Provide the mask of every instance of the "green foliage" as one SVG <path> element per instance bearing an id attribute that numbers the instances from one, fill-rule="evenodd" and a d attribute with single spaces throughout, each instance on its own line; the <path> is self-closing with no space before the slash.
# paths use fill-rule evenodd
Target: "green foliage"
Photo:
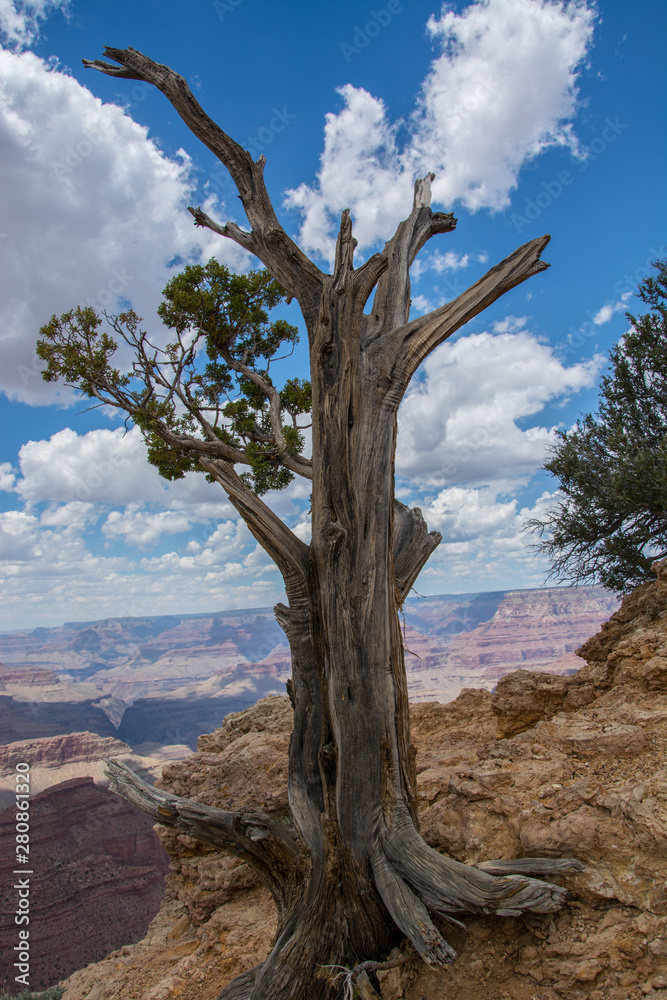
<path id="1" fill-rule="evenodd" d="M 102 374 L 110 383 L 121 387 L 128 384 L 129 379 L 111 366 L 109 358 L 117 351 L 117 343 L 108 333 L 99 329 L 103 320 L 89 307 L 78 307 L 58 318 L 54 315 L 40 331 L 44 339 L 37 342 L 36 352 L 38 357 L 48 363 L 42 377 L 47 382 L 62 380 L 81 389 L 82 394 L 91 397 L 95 395 L 96 382 Z"/>
<path id="2" fill-rule="evenodd" d="M 653 262 L 658 274 L 641 282 L 637 295 L 652 310 L 638 318 L 626 313 L 632 328 L 610 352 L 611 372 L 602 378 L 600 400 L 597 415 L 586 414 L 571 432 L 560 432 L 550 460 L 543 466 L 557 478 L 564 498 L 544 521 L 534 520 L 527 523 L 542 538 L 537 547 L 552 559 L 552 575 L 574 582 L 595 581 L 620 594 L 653 578 L 649 568 L 654 560 L 667 555 L 667 259 Z"/>
<path id="3" fill-rule="evenodd" d="M 284 290 L 265 270 L 237 276 L 213 259 L 205 265 L 189 265 L 166 285 L 157 313 L 174 338 L 162 348 L 155 346 L 141 327 L 141 319 L 132 311 L 105 317 L 109 329 L 103 329 L 103 319 L 90 308 L 79 308 L 52 319 L 41 329 L 36 354 L 47 363 L 43 376 L 46 381 L 63 380 L 86 396 L 124 410 L 142 432 L 147 443 L 149 460 L 167 480 L 181 479 L 187 472 L 199 469 L 200 442 L 222 442 L 227 448 L 226 460 L 249 466 L 242 478 L 258 493 L 284 488 L 294 476 L 287 466 L 290 457 L 299 456 L 304 441 L 296 418 L 311 411 L 311 390 L 309 382 L 290 378 L 280 390 L 273 385 L 269 368 L 282 348 L 291 353 L 298 338 L 297 328 L 280 319 L 270 322 L 268 313 L 284 299 Z M 117 353 L 126 361 L 126 370 L 114 366 Z"/>

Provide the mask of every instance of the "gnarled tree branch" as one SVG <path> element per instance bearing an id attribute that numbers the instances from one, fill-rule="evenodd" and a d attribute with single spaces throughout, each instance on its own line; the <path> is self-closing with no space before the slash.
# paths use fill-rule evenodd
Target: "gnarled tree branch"
<path id="1" fill-rule="evenodd" d="M 229 221 L 223 225 L 221 225 L 213 220 L 200 208 L 189 207 L 188 210 L 193 217 L 197 226 L 205 227 L 216 233 L 232 240 L 245 249 L 256 256 L 259 256 L 257 244 L 253 234 L 241 229 L 236 223 Z"/>
<path id="2" fill-rule="evenodd" d="M 401 396 L 419 366 L 435 348 L 505 293 L 529 278 L 551 266 L 539 258 L 550 239 L 550 235 L 545 235 L 523 245 L 489 271 L 478 281 L 455 299 L 429 314 L 409 322 L 382 338 L 377 351 L 390 358 L 394 365 L 393 374 L 395 382 L 400 382 Z"/>
<path id="3" fill-rule="evenodd" d="M 300 591 L 305 588 L 308 576 L 308 546 L 298 538 L 276 514 L 250 489 L 246 486 L 229 463 L 220 461 L 212 461 L 202 457 L 199 461 L 201 466 L 222 486 L 236 510 L 240 513 L 252 534 L 273 560 L 281 571 L 289 594 L 292 587 Z"/>
<path id="4" fill-rule="evenodd" d="M 404 602 L 419 573 L 432 553 L 442 540 L 442 535 L 436 531 L 429 532 L 425 521 L 419 508 L 411 509 L 394 498 L 393 554 L 397 603 L 400 607 Z"/>
<path id="5" fill-rule="evenodd" d="M 297 843 L 285 828 L 260 812 L 232 812 L 209 806 L 158 789 L 141 780 L 127 765 L 113 759 L 105 761 L 111 790 L 151 817 L 155 822 L 174 827 L 186 834 L 232 854 L 248 863 L 272 894 L 280 915 L 285 917 L 298 897 L 298 886 L 307 870 L 307 861 Z"/>
<path id="6" fill-rule="evenodd" d="M 109 75 L 129 79 L 140 79 L 157 87 L 168 99 L 188 127 L 228 169 L 237 188 L 252 228 L 253 243 L 245 246 L 258 257 L 273 276 L 288 292 L 299 300 L 307 322 L 318 300 L 323 278 L 323 274 L 286 233 L 279 222 L 267 191 L 263 175 L 264 157 L 255 162 L 247 151 L 221 129 L 202 109 L 183 78 L 165 65 L 157 63 L 134 48 L 122 49 L 107 47 L 104 53 L 119 66 L 99 60 L 83 60 L 84 65 Z M 239 230 L 220 227 L 217 231 L 239 242 Z"/>
<path id="7" fill-rule="evenodd" d="M 230 983 L 223 990 L 215 1000 L 250 1000 L 254 991 L 257 976 L 263 966 L 259 965 L 244 972 L 238 976 Z"/>
<path id="8" fill-rule="evenodd" d="M 442 937 L 431 920 L 424 904 L 400 876 L 396 869 L 382 852 L 377 850 L 371 859 L 375 884 L 382 899 L 396 924 L 411 942 L 418 953 L 429 964 L 441 966 L 456 959 L 456 952 Z"/>
<path id="9" fill-rule="evenodd" d="M 492 862 L 491 871 L 499 873 L 497 877 L 481 866 L 476 868 L 461 863 L 440 853 L 427 845 L 417 833 L 407 815 L 398 818 L 384 843 L 384 850 L 389 861 L 400 875 L 414 890 L 430 910 L 445 914 L 453 912 L 481 913 L 514 916 L 530 913 L 554 912 L 561 907 L 567 894 L 562 887 L 528 877 L 527 871 L 553 874 L 566 870 L 581 870 L 580 863 L 572 859 L 550 863 L 548 859 L 526 859 L 531 865 L 521 862 Z"/>
<path id="10" fill-rule="evenodd" d="M 419 251 L 433 235 L 453 231 L 457 221 L 451 213 L 433 213 L 431 209 L 431 183 L 435 175 L 431 174 L 415 182 L 413 205 L 409 218 L 400 223 L 393 237 L 387 242 L 376 266 L 378 283 L 370 315 L 365 316 L 361 342 L 366 345 L 377 338 L 405 324 L 408 320 L 410 304 L 410 286 L 409 269 Z M 384 268 L 380 272 L 380 262 L 384 262 Z"/>
<path id="11" fill-rule="evenodd" d="M 240 373 L 259 388 L 269 401 L 269 415 L 273 437 L 276 445 L 280 452 L 280 463 L 291 471 L 298 474 L 307 479 L 312 479 L 312 461 L 299 454 L 294 455 L 289 452 L 281 418 L 281 403 L 279 391 L 260 374 L 248 366 L 236 360 L 228 349 L 222 347 L 219 352 L 229 368 Z"/>
<path id="12" fill-rule="evenodd" d="M 502 876 L 519 874 L 540 875 L 546 874 L 550 875 L 585 871 L 586 866 L 583 862 L 573 858 L 528 858 L 490 860 L 478 863 L 474 867 L 489 874 Z"/>

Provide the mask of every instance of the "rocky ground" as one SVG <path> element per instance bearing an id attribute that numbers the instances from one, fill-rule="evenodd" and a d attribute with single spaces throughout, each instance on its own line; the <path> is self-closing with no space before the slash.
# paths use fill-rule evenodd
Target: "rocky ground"
<path id="1" fill-rule="evenodd" d="M 383 973 L 383 1000 L 641 1000 L 667 1000 L 667 561 L 661 564 L 657 581 L 634 592 L 598 634 L 581 648 L 587 664 L 577 674 L 564 677 L 518 671 L 503 678 L 493 696 L 485 690 L 466 690 L 451 705 L 420 704 L 413 707 L 413 738 L 417 751 L 422 832 L 430 844 L 464 862 L 535 855 L 575 856 L 586 862 L 586 872 L 562 878 L 572 896 L 555 918 L 534 925 L 511 917 L 468 920 L 468 932 L 443 930 L 460 955 L 451 967 L 433 972 L 418 964 Z M 166 898 L 145 939 L 67 979 L 64 1000 L 213 1000 L 229 980 L 267 954 L 274 925 L 271 901 L 245 866 L 184 836 L 163 830 L 161 838 L 173 861 Z M 235 809 L 254 803 L 276 817 L 286 812 L 286 774 L 290 711 L 287 699 L 272 696 L 225 720 L 221 730 L 200 739 L 197 754 L 165 768 L 162 786 L 207 803 Z"/>

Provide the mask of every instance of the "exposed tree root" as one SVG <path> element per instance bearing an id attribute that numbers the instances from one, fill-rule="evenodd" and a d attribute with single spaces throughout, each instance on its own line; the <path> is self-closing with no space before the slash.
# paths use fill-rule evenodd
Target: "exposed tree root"
<path id="1" fill-rule="evenodd" d="M 561 907 L 567 894 L 562 887 L 528 877 L 525 872 L 552 873 L 583 869 L 581 863 L 573 860 L 525 859 L 514 861 L 496 861 L 475 867 L 463 864 L 445 856 L 431 848 L 424 842 L 408 819 L 399 819 L 384 845 L 387 858 L 399 874 L 414 890 L 431 911 L 445 914 L 453 912 L 490 913 L 502 916 L 519 916 L 525 913 L 540 913 L 553 912 Z"/>
<path id="2" fill-rule="evenodd" d="M 215 1000 L 250 1000 L 254 991 L 256 978 L 258 973 L 262 966 L 259 965 L 243 973 L 237 977 L 227 986 L 223 990 Z"/>
<path id="3" fill-rule="evenodd" d="M 287 828 L 258 811 L 230 812 L 169 793 L 151 786 L 140 778 L 126 765 L 114 759 L 105 760 L 107 774 L 110 779 L 110 789 L 147 814 L 156 822 L 172 826 L 197 839 L 233 854 L 249 864 L 273 896 L 280 917 L 284 918 L 292 907 L 307 866 L 301 849 Z"/>
<path id="4" fill-rule="evenodd" d="M 353 1000 L 355 985 L 358 992 L 364 1000 L 373 1000 L 380 997 L 368 978 L 368 972 L 384 971 L 399 967 L 415 960 L 415 953 L 408 953 L 383 962 L 367 961 L 360 963 L 351 969 L 341 966 L 324 966 L 323 970 L 332 981 L 343 979 L 345 994 L 344 1000 Z"/>
<path id="5" fill-rule="evenodd" d="M 393 829 L 371 853 L 370 860 L 376 889 L 392 919 L 424 961 L 439 967 L 456 959 L 456 952 L 444 939 L 429 916 L 429 910 L 466 929 L 451 913 L 492 914 L 503 916 L 525 916 L 553 912 L 561 907 L 567 894 L 564 888 L 528 876 L 532 874 L 552 874 L 584 870 L 584 865 L 575 859 L 532 858 L 485 861 L 476 866 L 463 865 L 426 845 L 407 815 L 395 815 Z M 125 765 L 113 760 L 107 762 L 112 789 L 159 822 L 177 827 L 195 837 L 236 854 L 252 865 L 273 894 L 283 919 L 302 894 L 295 883 L 303 862 L 298 846 L 287 831 L 261 813 L 230 813 L 167 793 L 146 784 Z M 252 1000 L 264 966 L 259 966 L 240 975 L 220 994 L 218 1000 Z M 359 980 L 369 998 L 375 992 L 365 973 L 390 966 L 375 962 L 362 962 L 350 970 L 337 966 L 346 977 L 345 988 Z M 283 936 L 292 934 L 288 925 L 283 925 Z"/>
<path id="6" fill-rule="evenodd" d="M 583 862 L 573 858 L 558 859 L 552 858 L 524 858 L 522 859 L 505 859 L 491 860 L 479 863 L 473 867 L 492 875 L 502 875 L 522 874 L 526 875 L 547 874 L 555 874 L 571 872 L 580 872 L 586 869 Z"/>
<path id="7" fill-rule="evenodd" d="M 442 937 L 431 920 L 424 904 L 397 873 L 394 867 L 381 852 L 377 851 L 371 859 L 374 877 L 377 889 L 386 907 L 395 923 L 411 942 L 418 953 L 429 965 L 441 965 L 451 962 L 456 958 L 456 952 Z"/>

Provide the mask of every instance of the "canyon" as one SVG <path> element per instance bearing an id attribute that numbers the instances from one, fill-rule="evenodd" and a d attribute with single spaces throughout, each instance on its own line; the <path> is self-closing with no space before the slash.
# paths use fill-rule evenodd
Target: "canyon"
<path id="1" fill-rule="evenodd" d="M 29 816 L 29 864 L 20 867 L 30 873 L 30 987 L 43 988 L 114 949 L 143 936 L 163 897 L 168 860 L 149 819 L 105 788 L 104 759 L 111 757 L 126 761 L 148 780 L 153 780 L 164 764 L 164 759 L 140 757 L 119 740 L 83 733 L 15 742 L 0 749 L 0 977 L 0 981 L 13 981 L 13 948 L 18 939 L 14 916 L 17 904 L 15 861 L 16 813 L 12 789 L 16 763 L 28 764 L 31 790 Z"/>
<path id="2" fill-rule="evenodd" d="M 115 736 L 133 746 L 144 743 L 185 744 L 194 750 L 198 735 L 215 729 L 227 713 L 242 710 L 268 694 L 283 694 L 290 671 L 290 651 L 271 609 L 254 609 L 212 614 L 112 619 L 0 634 L 0 743 L 85 730 L 104 736 Z M 519 667 L 563 673 L 578 669 L 575 649 L 617 609 L 619 601 L 601 587 L 580 587 L 410 598 L 405 602 L 403 623 L 409 691 L 412 701 L 450 701 L 466 686 L 493 688 L 504 674 Z"/>

